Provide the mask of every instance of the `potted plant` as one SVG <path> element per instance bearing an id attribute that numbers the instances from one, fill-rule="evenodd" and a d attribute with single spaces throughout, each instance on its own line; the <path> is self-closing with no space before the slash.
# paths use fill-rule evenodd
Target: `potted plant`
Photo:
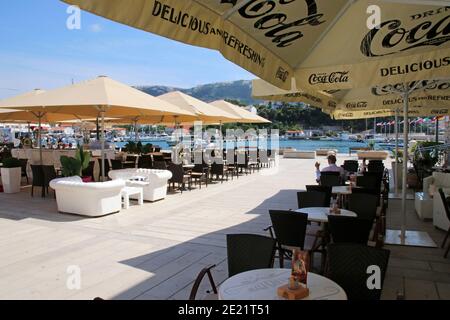
<path id="1" fill-rule="evenodd" d="M 21 176 L 21 165 L 20 161 L 16 158 L 9 157 L 3 160 L 3 166 L 1 169 L 1 175 L 4 193 L 16 193 L 20 192 Z"/>
<path id="2" fill-rule="evenodd" d="M 90 153 L 83 150 L 83 146 L 79 146 L 76 152 L 75 157 L 61 156 L 60 160 L 62 167 L 62 174 L 66 177 L 77 176 L 81 176 L 84 182 L 90 182 L 92 177 L 82 177 L 82 172 L 84 169 L 88 168 L 91 158 Z"/>

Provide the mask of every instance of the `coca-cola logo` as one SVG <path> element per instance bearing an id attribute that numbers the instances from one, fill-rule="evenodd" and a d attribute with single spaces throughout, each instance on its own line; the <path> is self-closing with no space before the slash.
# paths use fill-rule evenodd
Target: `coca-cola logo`
<path id="1" fill-rule="evenodd" d="M 288 47 L 298 40 L 303 37 L 303 33 L 300 29 L 304 26 L 318 26 L 326 21 L 322 19 L 324 15 L 318 12 L 318 8 L 315 0 L 304 0 L 307 8 L 307 15 L 299 19 L 295 20 L 290 19 L 289 14 L 297 18 L 300 16 L 300 12 L 293 12 L 279 7 L 289 5 L 297 0 L 250 0 L 240 7 L 237 12 L 243 19 L 255 20 L 254 25 L 255 29 L 263 31 L 265 37 L 270 38 L 277 47 L 281 48 Z M 221 0 L 220 4 L 223 4 L 235 6 L 239 2 L 236 0 Z"/>
<path id="2" fill-rule="evenodd" d="M 279 67 L 276 73 L 275 77 L 279 79 L 284 82 L 287 80 L 289 73 L 288 71 L 281 67 Z"/>
<path id="3" fill-rule="evenodd" d="M 413 81 L 408 83 L 406 89 L 410 89 L 414 88 L 413 92 L 420 90 L 450 90 L 450 81 L 436 80 L 422 80 L 420 81 Z M 376 86 L 371 89 L 372 94 L 376 96 L 382 96 L 387 95 L 398 92 L 403 92 L 405 89 L 405 85 L 402 83 L 395 84 L 391 84 L 383 86 Z"/>
<path id="4" fill-rule="evenodd" d="M 449 109 L 433 109 L 432 111 L 431 109 L 431 113 L 437 115 L 447 115 L 449 113 Z"/>
<path id="5" fill-rule="evenodd" d="M 329 74 L 325 73 L 311 74 L 309 78 L 309 82 L 311 85 L 324 84 L 343 83 L 347 83 L 349 79 L 349 71 L 340 71 L 338 72 L 333 72 Z"/>
<path id="6" fill-rule="evenodd" d="M 360 49 L 363 54 L 368 57 L 377 57 L 390 55 L 396 53 L 426 46 L 433 46 L 438 47 L 450 40 L 450 15 L 445 13 L 448 11 L 438 8 L 435 13 L 423 14 L 416 14 L 411 17 L 415 25 L 410 28 L 403 27 L 405 23 L 398 19 L 382 22 L 379 29 L 375 28 L 368 32 L 362 41 Z M 429 18 L 434 15 L 444 15 L 442 18 L 434 19 Z M 429 20 L 422 20 L 418 23 L 415 21 L 421 18 L 426 18 Z"/>
<path id="7" fill-rule="evenodd" d="M 367 108 L 368 104 L 366 101 L 361 101 L 359 102 L 351 102 L 346 104 L 346 108 L 351 109 L 362 109 Z"/>
<path id="8" fill-rule="evenodd" d="M 329 101 L 328 103 L 328 107 L 332 108 L 336 108 L 337 107 L 337 103 L 334 101 Z"/>

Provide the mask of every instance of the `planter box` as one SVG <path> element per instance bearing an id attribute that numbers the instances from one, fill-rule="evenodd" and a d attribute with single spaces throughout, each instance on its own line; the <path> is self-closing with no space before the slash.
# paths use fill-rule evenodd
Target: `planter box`
<path id="1" fill-rule="evenodd" d="M 4 192 L 5 193 L 19 193 L 20 191 L 21 179 L 21 169 L 22 168 L 19 167 L 15 168 L 1 168 L 1 175 Z"/>
<path id="2" fill-rule="evenodd" d="M 395 187 L 396 185 L 397 189 L 401 189 L 402 188 L 403 176 L 403 165 L 402 163 L 398 163 L 396 164 L 394 160 L 392 163 L 392 171 Z"/>

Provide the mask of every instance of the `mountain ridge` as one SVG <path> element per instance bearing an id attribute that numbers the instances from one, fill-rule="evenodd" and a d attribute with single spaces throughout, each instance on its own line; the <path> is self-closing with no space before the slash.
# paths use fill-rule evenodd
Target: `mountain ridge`
<path id="1" fill-rule="evenodd" d="M 136 88 L 151 95 L 157 96 L 174 91 L 180 91 L 184 93 L 206 102 L 210 102 L 223 99 L 237 100 L 242 103 L 248 105 L 257 104 L 263 102 L 260 100 L 253 99 L 251 95 L 252 88 L 252 84 L 251 80 L 238 80 L 236 81 L 211 83 L 197 86 L 190 88 L 180 88 L 172 86 L 155 85 L 151 86 L 144 85 L 136 86 Z"/>

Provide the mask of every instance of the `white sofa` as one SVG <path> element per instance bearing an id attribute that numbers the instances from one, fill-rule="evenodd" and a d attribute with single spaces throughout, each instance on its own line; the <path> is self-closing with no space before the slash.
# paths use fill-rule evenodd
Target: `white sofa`
<path id="1" fill-rule="evenodd" d="M 450 228 L 450 223 L 447 218 L 443 204 L 438 192 L 438 188 L 442 188 L 445 194 L 450 195 L 450 173 L 434 172 L 433 171 L 433 175 L 423 179 L 423 191 L 429 193 L 433 198 L 433 224 L 437 227 L 446 231 Z"/>
<path id="2" fill-rule="evenodd" d="M 121 211 L 121 191 L 125 185 L 125 181 L 119 180 L 105 182 L 83 183 L 80 177 L 75 176 L 73 177 L 61 178 L 55 179 L 50 182 L 50 187 L 55 190 L 58 209 L 59 212 L 94 217 L 102 216 Z"/>
<path id="3" fill-rule="evenodd" d="M 113 170 L 108 173 L 109 177 L 114 180 L 120 179 L 121 180 L 125 180 L 127 186 L 138 187 L 143 188 L 143 193 L 144 201 L 155 201 L 160 200 L 165 198 L 167 194 L 168 180 L 172 177 L 172 173 L 167 170 L 145 169 L 136 169 L 132 168 L 130 169 Z M 143 181 L 131 181 L 129 180 L 136 177 L 143 178 Z"/>

